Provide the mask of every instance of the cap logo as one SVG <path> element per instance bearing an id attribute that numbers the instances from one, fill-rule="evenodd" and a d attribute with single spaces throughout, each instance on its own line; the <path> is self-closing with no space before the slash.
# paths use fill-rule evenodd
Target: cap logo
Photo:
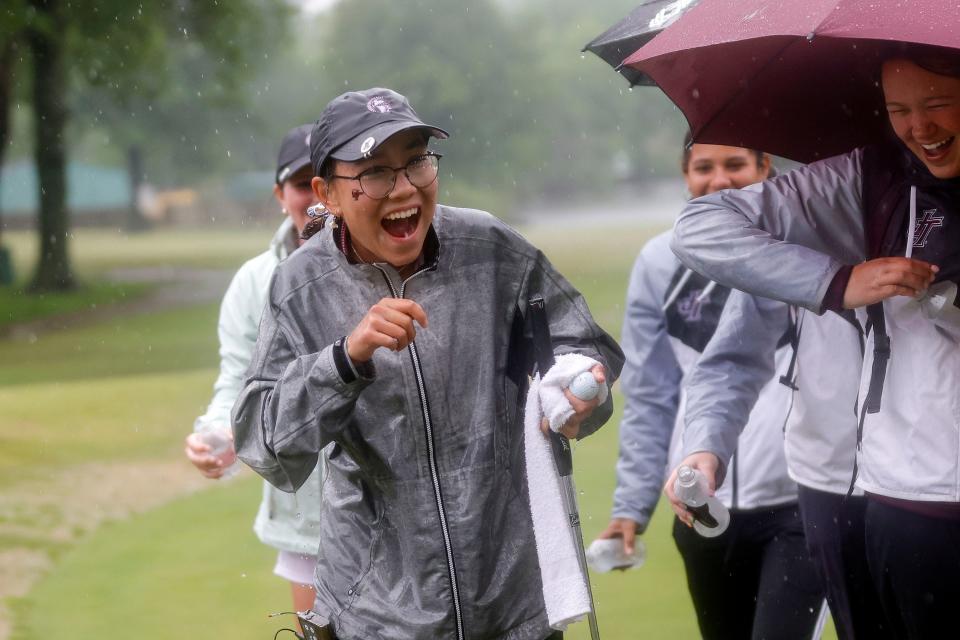
<path id="1" fill-rule="evenodd" d="M 367 105 L 366 104 L 368 111 L 372 112 L 387 113 L 392 111 L 394 107 L 390 101 L 386 96 L 376 96 L 368 100 Z"/>
<path id="2" fill-rule="evenodd" d="M 360 152 L 365 156 L 367 156 L 376 143 L 375 137 L 367 137 L 362 143 L 360 148 Z"/>

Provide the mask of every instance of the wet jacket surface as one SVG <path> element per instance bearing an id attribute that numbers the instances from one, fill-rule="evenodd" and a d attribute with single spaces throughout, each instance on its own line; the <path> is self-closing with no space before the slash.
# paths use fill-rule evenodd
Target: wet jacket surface
<path id="1" fill-rule="evenodd" d="M 783 427 L 785 456 L 790 477 L 799 484 L 822 491 L 843 494 L 849 489 L 855 460 L 857 420 L 856 407 L 862 359 L 861 331 L 856 319 L 832 313 L 817 315 L 803 309 L 796 312 L 797 352 L 793 375 L 792 405 Z M 688 379 L 686 425 L 684 433 L 684 455 L 699 451 L 713 451 L 725 466 L 738 446 L 737 437 L 749 414 L 749 406 L 775 370 L 775 349 L 788 327 L 788 306 L 784 303 L 733 290 L 728 299 L 715 334 Z"/>
<path id="2" fill-rule="evenodd" d="M 677 220 L 672 247 L 685 264 L 727 285 L 822 312 L 829 283 L 841 267 L 879 256 L 904 255 L 908 237 L 913 237 L 912 256 L 941 266 L 931 290 L 960 282 L 960 179 L 937 180 L 912 155 L 892 155 L 907 160 L 905 167 L 887 159 L 887 166 L 865 172 L 865 157 L 877 160 L 875 148 L 867 148 L 818 162 L 739 191 L 721 191 L 692 201 Z M 889 343 L 889 358 L 884 367 L 882 402 L 875 413 L 862 411 L 874 373 L 875 332 L 867 331 L 858 398 L 861 420 L 857 486 L 867 492 L 903 500 L 960 502 L 960 344 L 960 324 L 931 313 L 926 301 L 897 295 L 882 302 Z M 864 205 L 864 185 L 876 181 L 887 183 L 872 186 L 894 202 L 887 211 Z M 905 213 L 914 188 L 917 219 L 912 235 Z M 861 326 L 868 322 L 862 309 L 857 311 Z"/>
<path id="3" fill-rule="evenodd" d="M 340 639 L 382 638 L 409 639 L 447 638 L 541 640 L 548 635 L 522 462 L 522 397 L 531 360 L 522 331 L 526 302 L 535 293 L 544 297 L 556 354 L 577 351 L 605 363 L 611 384 L 622 365 L 623 356 L 613 339 L 595 324 L 581 296 L 550 265 L 546 258 L 514 231 L 485 212 L 438 206 L 426 248 L 426 264 L 404 282 L 390 265 L 351 264 L 337 248 L 329 226 L 313 237 L 277 270 L 246 385 L 234 409 L 238 453 L 244 461 L 281 489 L 292 490 L 307 478 L 325 444 L 335 442 L 324 487 L 315 610 L 328 618 Z M 401 352 L 375 351 L 371 368 L 347 382 L 336 364 L 337 340 L 351 332 L 374 303 L 387 296 L 407 297 L 423 306 L 430 326 L 419 330 L 414 344 Z M 581 435 L 589 434 L 607 420 L 613 407 L 609 399 L 583 426 Z"/>
<path id="4" fill-rule="evenodd" d="M 688 272 L 669 249 L 670 232 L 653 237 L 643 248 L 634 265 L 627 294 L 621 344 L 627 357 L 621 380 L 625 404 L 619 428 L 620 447 L 612 516 L 633 519 L 644 532 L 660 497 L 667 474 L 682 461 L 682 453 L 702 450 L 688 448 L 682 425 L 689 408 L 686 386 L 704 349 L 709 349 L 731 292 L 724 287 L 711 286 L 707 279 Z M 782 426 L 789 410 L 790 391 L 774 377 L 774 351 L 778 376 L 786 371 L 790 348 L 778 343 L 787 330 L 788 311 L 784 306 L 776 319 L 779 331 L 769 348 L 769 368 L 750 378 L 752 395 L 718 420 L 724 428 L 729 423 L 732 435 L 731 449 L 723 462 L 728 463 L 736 448 L 739 461 L 729 467 L 727 479 L 716 495 L 728 508 L 747 510 L 794 502 L 797 498 L 796 486 L 787 473 L 782 443 Z M 713 398 L 730 390 L 724 384 L 708 392 Z"/>

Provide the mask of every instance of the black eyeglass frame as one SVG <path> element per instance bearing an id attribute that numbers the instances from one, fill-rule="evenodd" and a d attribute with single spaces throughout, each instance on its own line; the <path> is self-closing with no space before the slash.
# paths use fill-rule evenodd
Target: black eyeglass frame
<path id="1" fill-rule="evenodd" d="M 356 180 L 362 193 L 371 199 L 378 200 L 386 199 L 396 187 L 397 172 L 403 171 L 408 181 L 412 185 L 419 190 L 427 187 L 435 182 L 439 175 L 439 162 L 443 155 L 433 151 L 428 151 L 412 158 L 404 165 L 400 167 L 392 167 L 385 165 L 377 165 L 369 168 L 354 176 L 347 176 L 332 174 L 330 178 L 350 180 Z M 362 178 L 374 171 L 388 169 L 393 171 L 392 178 L 392 183 L 388 191 L 379 197 L 375 197 L 369 194 L 364 188 Z M 437 171 L 432 180 L 422 185 L 416 185 L 411 180 L 408 171 L 410 165 L 427 157 L 435 158 Z"/>

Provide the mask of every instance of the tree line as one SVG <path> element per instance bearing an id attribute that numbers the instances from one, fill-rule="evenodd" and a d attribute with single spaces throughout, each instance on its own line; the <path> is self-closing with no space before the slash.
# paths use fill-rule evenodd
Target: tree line
<path id="1" fill-rule="evenodd" d="M 289 127 L 316 119 L 325 102 L 346 90 L 387 85 L 407 95 L 425 120 L 444 127 L 453 135 L 444 143 L 443 198 L 450 203 L 486 208 L 503 215 L 514 203 L 533 198 L 590 197 L 620 180 L 638 180 L 676 166 L 683 120 L 655 88 L 630 91 L 625 81 L 580 47 L 632 8 L 625 0 L 497 2 L 493 0 L 343 0 L 328 11 L 308 18 L 283 0 L 158 0 L 139 3 L 116 0 L 81 3 L 58 0 L 7 0 L 0 28 L 0 163 L 10 143 L 12 103 L 29 106 L 30 143 L 18 142 L 13 150 L 31 149 L 40 180 L 40 252 L 30 288 L 40 292 L 75 286 L 69 258 L 69 223 L 64 180 L 67 158 L 76 155 L 118 165 L 137 155 L 135 171 L 156 184 L 182 187 L 240 170 L 272 168 L 276 143 Z"/>

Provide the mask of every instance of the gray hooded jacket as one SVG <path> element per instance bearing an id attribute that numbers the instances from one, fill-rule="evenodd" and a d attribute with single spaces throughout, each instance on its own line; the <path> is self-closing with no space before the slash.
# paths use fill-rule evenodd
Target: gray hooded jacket
<path id="1" fill-rule="evenodd" d="M 691 201 L 676 222 L 672 248 L 684 264 L 723 284 L 821 312 L 832 278 L 844 264 L 855 264 L 867 258 L 867 240 L 877 229 L 867 228 L 864 202 L 865 150 L 860 149 L 800 168 L 765 182 L 735 191 L 722 191 Z M 955 314 L 938 314 L 931 295 L 916 299 L 898 295 L 882 302 L 889 345 L 880 407 L 872 413 L 863 408 L 873 378 L 876 330 L 867 334 L 859 389 L 860 435 L 857 485 L 866 492 L 903 500 L 935 502 L 960 502 L 960 330 Z M 916 224 L 891 225 L 890 233 L 903 238 L 902 248 L 922 259 L 927 243 L 944 242 L 940 273 L 957 269 L 956 244 L 950 242 L 959 227 L 956 208 L 926 199 L 924 184 L 936 179 L 915 175 L 896 185 L 902 202 L 915 198 L 920 204 Z M 947 309 L 957 309 L 956 282 L 944 280 L 929 289 L 952 285 Z M 862 309 L 857 312 L 861 326 L 866 326 L 867 319 Z M 957 189 L 956 182 L 943 181 L 947 189 Z M 911 195 L 911 183 L 922 188 Z"/>
<path id="2" fill-rule="evenodd" d="M 522 328 L 527 299 L 536 294 L 544 297 L 556 354 L 577 351 L 605 363 L 611 385 L 623 365 L 623 356 L 615 341 L 595 324 L 582 297 L 552 267 L 544 256 L 514 231 L 486 213 L 438 206 L 425 251 L 426 265 L 404 281 L 389 264 L 353 264 L 337 249 L 329 226 L 312 238 L 277 269 L 246 385 L 233 411 L 238 453 L 245 462 L 278 487 L 291 491 L 307 479 L 325 445 L 335 442 L 324 487 L 315 610 L 329 619 L 340 639 L 390 638 L 394 640 L 443 638 L 543 640 L 548 634 L 522 462 L 522 402 L 531 360 Z M 415 343 L 400 353 L 377 349 L 371 364 L 355 376 L 345 372 L 342 342 L 375 302 L 390 295 L 418 301 L 429 317 L 429 328 L 419 329 Z M 608 420 L 613 406 L 608 399 L 580 429 L 584 436 Z"/>

